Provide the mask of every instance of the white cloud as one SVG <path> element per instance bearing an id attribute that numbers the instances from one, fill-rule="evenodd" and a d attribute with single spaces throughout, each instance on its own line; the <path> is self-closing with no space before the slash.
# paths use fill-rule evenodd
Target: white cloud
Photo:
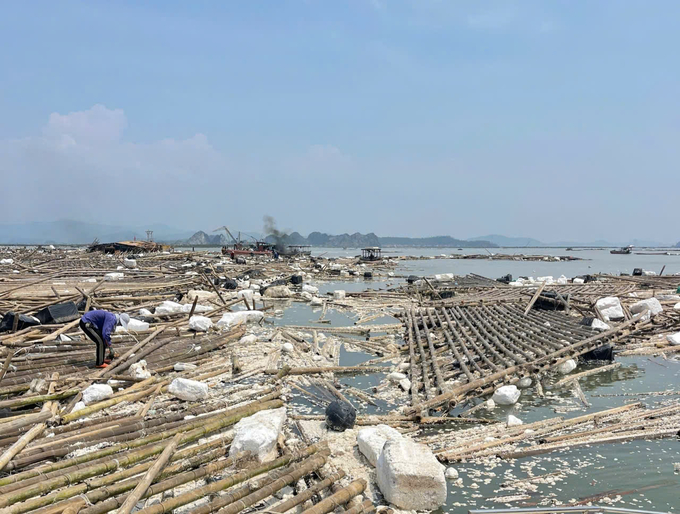
<path id="1" fill-rule="evenodd" d="M 163 194 L 170 203 L 189 194 L 205 195 L 207 183 L 222 181 L 229 166 L 224 156 L 212 147 L 205 135 L 199 133 L 185 140 L 165 139 L 148 143 L 126 142 L 123 137 L 128 122 L 123 110 L 96 105 L 87 110 L 65 114 L 52 113 L 38 135 L 25 138 L 0 141 L 0 174 L 4 177 L 7 190 L 23 191 L 32 187 L 31 196 L 11 195 L 1 202 L 0 215 L 7 221 L 37 220 L 73 216 L 83 219 L 90 212 L 101 213 L 115 209 L 117 215 L 138 218 L 149 211 L 149 207 L 160 209 L 164 201 Z M 213 187 L 207 195 L 216 195 Z"/>

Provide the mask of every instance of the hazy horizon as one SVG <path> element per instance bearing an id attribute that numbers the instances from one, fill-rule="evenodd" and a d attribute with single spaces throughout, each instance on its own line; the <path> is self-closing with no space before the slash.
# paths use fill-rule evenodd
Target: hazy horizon
<path id="1" fill-rule="evenodd" d="M 674 65 L 680 4 L 666 0 L 643 4 L 632 0 L 591 2 L 358 0 L 334 3 L 311 0 L 287 0 L 271 4 L 153 1 L 144 3 L 67 1 L 6 4 L 0 22 L 0 40 L 7 51 L 0 55 L 0 173 L 4 193 L 0 208 L 2 224 L 73 219 L 112 225 L 139 226 L 151 220 L 184 230 L 210 230 L 225 225 L 262 232 L 262 215 L 271 214 L 281 228 L 306 233 L 317 230 L 334 234 L 359 232 L 410 237 L 445 235 L 465 239 L 491 234 L 556 241 L 680 240 L 671 223 L 678 208 L 680 108 L 676 100 L 680 70 Z"/>

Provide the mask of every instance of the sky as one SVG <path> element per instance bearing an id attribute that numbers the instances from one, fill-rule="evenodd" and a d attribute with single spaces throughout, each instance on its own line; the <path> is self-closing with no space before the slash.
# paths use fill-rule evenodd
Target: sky
<path id="1" fill-rule="evenodd" d="M 675 0 L 503 0 L 407 0 L 115 1 L 36 1 L 4 3 L 0 20 L 0 223 L 66 219 L 134 226 L 160 222 L 185 230 L 209 230 L 225 224 L 236 230 L 262 230 L 262 216 L 273 215 L 281 228 L 302 232 L 374 232 L 380 235 L 474 237 L 493 233 L 545 240 L 624 240 L 642 238 L 676 243 L 680 238 L 676 220 L 680 204 L 680 30 L 680 3 Z"/>

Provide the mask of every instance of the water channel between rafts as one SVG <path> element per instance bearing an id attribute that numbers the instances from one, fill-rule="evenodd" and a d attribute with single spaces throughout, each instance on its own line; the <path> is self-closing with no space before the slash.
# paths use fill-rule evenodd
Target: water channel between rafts
<path id="1" fill-rule="evenodd" d="M 680 461 L 680 440 L 670 439 L 590 446 L 507 462 L 499 461 L 489 466 L 466 463 L 453 464 L 463 480 L 462 488 L 450 482 L 447 504 L 440 511 L 457 514 L 465 513 L 470 509 L 533 506 L 550 497 L 562 503 L 581 500 L 606 491 L 611 499 L 621 495 L 615 506 L 665 512 L 678 510 L 680 506 L 680 475 L 674 473 L 673 464 Z M 680 361 L 643 356 L 618 358 L 623 367 L 580 380 L 584 393 L 592 406 L 585 410 L 567 389 L 541 399 L 534 395 L 533 389 L 525 390 L 518 405 L 498 408 L 483 415 L 503 422 L 511 413 L 527 423 L 558 416 L 569 418 L 638 401 L 652 408 L 670 397 L 636 396 L 597 397 L 593 394 L 633 393 L 679 389 Z M 494 278 L 506 274 L 556 277 L 601 272 L 630 272 L 635 266 L 658 272 L 665 263 L 667 273 L 680 273 L 680 256 L 656 256 L 612 255 L 607 251 L 590 250 L 570 253 L 591 260 L 564 262 L 536 262 L 444 259 L 409 261 L 400 264 L 395 274 L 429 275 L 450 272 L 460 275 L 475 273 Z M 504 489 L 503 484 L 533 476 L 544 475 L 561 470 L 575 471 L 555 482 L 538 484 L 538 489 L 519 500 L 505 502 L 488 499 L 520 495 L 516 490 Z M 293 301 L 275 321 L 277 325 L 313 325 L 322 311 Z M 321 293 L 341 289 L 352 291 L 383 289 L 401 282 L 397 279 L 361 280 L 317 283 Z M 354 376 L 339 376 L 340 383 L 367 390 L 381 382 L 384 373 Z M 329 309 L 326 316 L 333 327 L 353 325 L 356 319 L 345 312 Z M 355 365 L 374 357 L 361 352 L 349 352 L 341 349 L 340 365 Z M 439 255 L 452 253 L 451 249 L 393 249 L 401 254 Z M 378 407 L 366 407 L 359 414 L 386 414 L 391 407 L 384 402 L 378 402 Z M 522 249 L 526 254 L 567 255 L 565 251 L 557 249 Z M 323 411 L 297 395 L 291 402 L 316 414 Z M 328 249 L 327 256 L 353 256 L 357 250 Z M 394 318 L 384 317 L 368 323 L 377 324 L 395 322 Z M 505 250 L 493 249 L 494 253 L 511 253 Z M 318 332 L 323 332 L 324 325 L 319 324 Z"/>

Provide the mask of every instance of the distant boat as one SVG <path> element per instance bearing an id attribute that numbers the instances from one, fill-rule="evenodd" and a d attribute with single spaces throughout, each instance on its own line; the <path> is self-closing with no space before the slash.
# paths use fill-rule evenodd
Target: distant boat
<path id="1" fill-rule="evenodd" d="M 612 250 L 611 249 L 610 254 L 631 254 L 632 252 L 632 246 L 627 246 L 629 247 L 623 247 L 617 250 Z"/>

